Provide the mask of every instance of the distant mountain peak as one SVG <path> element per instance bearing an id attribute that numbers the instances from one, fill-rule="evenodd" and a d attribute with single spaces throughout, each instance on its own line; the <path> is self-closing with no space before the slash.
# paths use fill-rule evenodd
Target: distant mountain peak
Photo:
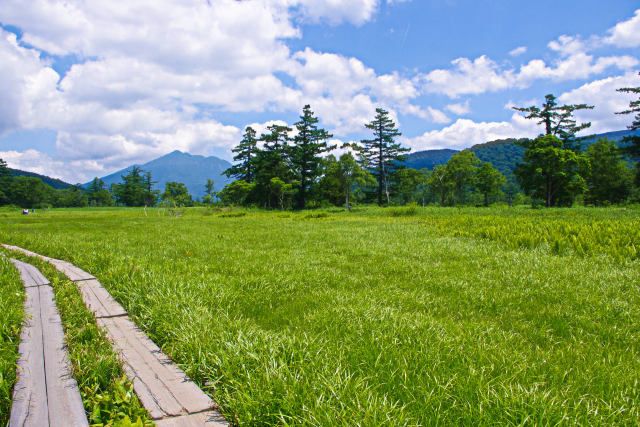
<path id="1" fill-rule="evenodd" d="M 166 182 L 174 181 L 184 183 L 194 197 L 203 197 L 205 193 L 205 185 L 208 179 L 212 179 L 215 183 L 214 188 L 217 192 L 232 180 L 221 174 L 232 165 L 227 161 L 214 156 L 193 155 L 179 150 L 175 150 L 169 153 L 143 164 L 134 165 L 145 171 L 151 172 L 152 179 L 158 183 L 153 187 L 163 192 Z M 132 165 L 101 178 L 107 186 L 122 182 L 121 176 L 130 172 Z"/>

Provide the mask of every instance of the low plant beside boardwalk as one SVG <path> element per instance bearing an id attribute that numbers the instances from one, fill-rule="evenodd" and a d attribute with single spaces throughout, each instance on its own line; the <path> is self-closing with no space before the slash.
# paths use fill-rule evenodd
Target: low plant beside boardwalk
<path id="1" fill-rule="evenodd" d="M 95 275 L 154 341 L 217 401 L 227 419 L 238 424 L 391 425 L 474 424 L 553 424 L 563 422 L 583 424 L 634 424 L 640 417 L 640 329 L 639 262 L 634 249 L 640 244 L 637 232 L 640 212 L 634 208 L 547 210 L 492 208 L 437 209 L 414 207 L 397 210 L 355 208 L 352 214 L 335 210 L 289 213 L 242 210 L 243 215 L 187 209 L 183 217 L 163 217 L 150 210 L 84 210 L 52 211 L 42 216 L 9 216 L 0 226 L 0 240 L 73 263 Z"/>
<path id="2" fill-rule="evenodd" d="M 18 272 L 6 256 L 0 256 L 0 425 L 3 426 L 7 424 L 11 407 L 12 391 L 16 378 L 16 364 L 19 356 L 18 351 L 18 346 L 20 342 L 20 332 L 24 316 L 23 303 L 25 296 L 21 280 Z"/>

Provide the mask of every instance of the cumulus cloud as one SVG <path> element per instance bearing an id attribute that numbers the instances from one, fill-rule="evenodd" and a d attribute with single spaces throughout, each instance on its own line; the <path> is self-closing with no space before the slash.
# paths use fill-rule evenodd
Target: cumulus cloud
<path id="1" fill-rule="evenodd" d="M 467 100 L 463 103 L 450 104 L 446 106 L 446 109 L 457 115 L 462 115 L 466 114 L 470 112 L 470 105 L 469 100 Z"/>
<path id="2" fill-rule="evenodd" d="M 608 31 L 608 35 L 605 39 L 606 43 L 614 45 L 618 47 L 624 47 L 631 48 L 640 46 L 640 9 L 637 9 L 633 17 L 616 25 Z"/>
<path id="3" fill-rule="evenodd" d="M 592 122 L 592 126 L 582 133 L 600 133 L 625 129 L 632 121 L 630 116 L 614 114 L 628 108 L 629 102 L 637 98 L 630 94 L 617 92 L 616 89 L 624 87 L 636 87 L 640 85 L 640 78 L 636 72 L 629 72 L 623 75 L 597 80 L 583 85 L 578 88 L 564 93 L 558 97 L 559 101 L 566 104 L 583 103 L 596 106 L 593 110 L 581 110 L 576 113 L 576 118 L 581 122 Z"/>
<path id="4" fill-rule="evenodd" d="M 378 8 L 379 0 L 299 0 L 298 2 L 305 18 L 308 20 L 317 22 L 324 19 L 332 24 L 337 24 L 345 21 L 360 25 L 370 20 Z"/>
<path id="5" fill-rule="evenodd" d="M 444 94 L 454 99 L 462 95 L 474 95 L 508 89 L 530 87 L 535 81 L 542 80 L 562 81 L 584 79 L 600 74 L 611 68 L 615 68 L 625 71 L 637 66 L 640 62 L 637 58 L 629 55 L 617 55 L 596 57 L 589 52 L 603 44 L 602 38 L 593 35 L 586 40 L 576 36 L 563 35 L 548 43 L 549 50 L 557 54 L 557 58 L 550 61 L 535 58 L 517 68 L 507 63 L 501 64 L 485 55 L 473 59 L 459 58 L 452 61 L 452 67 L 447 69 L 437 69 L 417 77 L 421 84 L 421 90 L 430 93 Z M 640 9 L 634 18 L 619 24 L 611 30 L 611 36 L 605 40 L 609 43 L 629 47 L 640 46 Z M 512 56 L 517 56 L 526 52 L 526 47 L 519 47 L 508 53 Z"/>
<path id="6" fill-rule="evenodd" d="M 415 151 L 446 148 L 459 149 L 469 148 L 472 145 L 498 139 L 502 139 L 518 137 L 533 137 L 539 133 L 539 129 L 535 123 L 514 113 L 510 121 L 494 122 L 478 122 L 468 119 L 459 119 L 451 125 L 440 130 L 435 130 L 426 132 L 422 135 L 412 138 L 403 138 L 402 142 L 409 146 Z"/>
<path id="7" fill-rule="evenodd" d="M 0 78 L 0 92 L 4 101 L 0 104 L 0 136 L 16 129 L 22 128 L 36 116 L 47 115 L 46 110 L 40 108 L 41 103 L 50 103 L 55 102 L 56 95 L 55 90 L 56 84 L 59 78 L 58 74 L 51 68 L 42 63 L 37 52 L 19 46 L 15 35 L 4 31 L 0 29 Z"/>
<path id="8" fill-rule="evenodd" d="M 503 90 L 512 86 L 515 79 L 513 70 L 503 70 L 497 63 L 486 56 L 487 55 L 483 55 L 473 60 L 466 58 L 459 58 L 452 61 L 453 69 L 436 69 L 421 77 L 423 82 L 423 88 L 426 92 L 435 93 L 442 93 L 447 95 L 453 99 L 465 94 L 477 94 L 496 91 Z"/>
<path id="9" fill-rule="evenodd" d="M 78 178 L 70 170 L 72 166 L 79 166 L 86 170 L 87 164 L 78 165 L 54 159 L 48 155 L 33 149 L 29 149 L 22 152 L 14 151 L 0 151 L 0 158 L 6 161 L 9 167 L 23 170 L 27 170 L 44 175 L 58 177 L 68 182 L 78 182 L 74 179 Z"/>

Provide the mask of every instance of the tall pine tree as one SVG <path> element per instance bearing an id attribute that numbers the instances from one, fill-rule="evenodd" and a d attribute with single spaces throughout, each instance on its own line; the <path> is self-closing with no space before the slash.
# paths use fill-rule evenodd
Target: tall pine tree
<path id="1" fill-rule="evenodd" d="M 566 147 L 574 149 L 575 139 L 576 133 L 591 126 L 590 122 L 578 124 L 573 117 L 575 111 L 587 109 L 592 109 L 595 107 L 585 104 L 578 104 L 558 105 L 554 95 L 550 94 L 545 96 L 545 101 L 540 108 L 535 106 L 525 107 L 513 107 L 514 110 L 526 113 L 525 119 L 539 119 L 538 124 L 543 124 L 545 127 L 545 135 L 554 135 L 564 142 Z"/>
<path id="2" fill-rule="evenodd" d="M 401 135 L 392 119 L 389 117 L 389 113 L 381 108 L 377 108 L 375 118 L 369 123 L 364 125 L 369 129 L 373 131 L 373 139 L 363 140 L 361 142 L 362 146 L 355 147 L 360 155 L 360 160 L 364 168 L 368 169 L 376 179 L 378 184 L 377 193 L 378 204 L 383 206 L 383 190 L 386 196 L 387 205 L 390 201 L 389 186 L 389 179 L 391 174 L 400 162 L 406 160 L 406 155 L 401 154 L 411 149 L 402 147 L 400 144 L 395 142 L 394 138 Z"/>
<path id="3" fill-rule="evenodd" d="M 640 136 L 632 135 L 624 138 L 623 142 L 627 143 L 624 149 L 625 152 L 630 155 L 636 160 L 640 160 Z M 640 98 L 629 103 L 629 109 L 621 112 L 615 113 L 626 115 L 631 114 L 635 114 L 632 124 L 627 128 L 630 130 L 640 130 Z M 628 87 L 617 89 L 617 91 L 625 93 L 637 94 L 640 95 L 640 87 Z M 640 162 L 636 162 L 636 176 L 635 180 L 637 186 L 640 186 Z"/>
<path id="4" fill-rule="evenodd" d="M 254 167 L 254 159 L 258 151 L 256 133 L 252 127 L 248 126 L 245 130 L 243 137 L 238 146 L 232 149 L 232 152 L 237 153 L 232 160 L 240 162 L 223 172 L 228 177 L 232 176 L 238 179 L 243 180 L 248 183 L 252 182 L 255 174 Z"/>
<path id="5" fill-rule="evenodd" d="M 256 202 L 266 207 L 274 207 L 278 206 L 278 201 L 276 197 L 272 197 L 271 192 L 271 179 L 277 178 L 286 184 L 290 184 L 292 180 L 292 174 L 290 165 L 289 154 L 291 147 L 288 145 L 291 140 L 289 133 L 292 129 L 286 126 L 278 125 L 273 124 L 267 128 L 271 133 L 261 135 L 260 141 L 264 141 L 264 149 L 258 151 L 255 158 L 255 170 L 254 181 L 256 185 L 253 194 L 252 202 Z"/>
<path id="6" fill-rule="evenodd" d="M 290 149 L 290 159 L 296 179 L 299 181 L 299 185 L 296 200 L 296 205 L 298 209 L 304 209 L 306 203 L 307 195 L 311 186 L 319 176 L 321 172 L 320 168 L 322 161 L 321 154 L 333 150 L 336 146 L 329 146 L 326 141 L 333 136 L 325 130 L 317 128 L 318 119 L 311 110 L 309 105 L 305 105 L 303 109 L 303 113 L 299 121 L 294 124 L 298 132 L 293 140 L 295 144 Z"/>

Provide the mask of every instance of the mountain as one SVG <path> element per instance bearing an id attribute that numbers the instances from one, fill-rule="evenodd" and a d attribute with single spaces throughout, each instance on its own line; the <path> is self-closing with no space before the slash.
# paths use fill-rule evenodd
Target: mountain
<path id="1" fill-rule="evenodd" d="M 521 161 L 524 150 L 522 147 L 516 144 L 517 139 L 505 139 L 492 141 L 474 145 L 468 149 L 474 152 L 481 161 L 490 162 L 498 170 L 506 176 L 509 181 L 515 182 L 513 171 L 517 163 Z M 414 152 L 409 155 L 405 163 L 406 167 L 417 169 L 427 168 L 431 170 L 437 165 L 446 163 L 458 150 L 444 149 L 429 150 Z M 627 136 L 640 136 L 640 131 L 621 130 L 588 136 L 582 142 L 583 149 L 601 138 L 607 138 L 614 141 L 620 145 L 623 138 Z"/>
<path id="2" fill-rule="evenodd" d="M 12 176 L 18 176 L 33 177 L 38 178 L 44 183 L 56 189 L 67 189 L 73 187 L 73 185 L 56 178 L 53 178 L 35 173 L 16 169 L 8 168 Z"/>
<path id="3" fill-rule="evenodd" d="M 421 169 L 425 168 L 432 170 L 435 166 L 446 163 L 458 150 L 448 149 L 439 149 L 435 150 L 429 150 L 414 152 L 409 154 L 405 164 L 406 167 L 416 169 Z"/>
<path id="4" fill-rule="evenodd" d="M 212 179 L 215 183 L 214 188 L 217 192 L 232 180 L 221 174 L 232 165 L 229 162 L 214 156 L 206 157 L 199 155 L 192 155 L 177 150 L 142 165 L 133 165 L 102 178 L 108 188 L 113 183 L 123 182 L 121 176 L 129 173 L 133 166 L 139 166 L 142 170 L 151 172 L 152 180 L 157 181 L 153 188 L 164 191 L 165 183 L 172 181 L 184 183 L 194 198 L 202 198 L 205 194 L 205 185 L 208 179 Z"/>

